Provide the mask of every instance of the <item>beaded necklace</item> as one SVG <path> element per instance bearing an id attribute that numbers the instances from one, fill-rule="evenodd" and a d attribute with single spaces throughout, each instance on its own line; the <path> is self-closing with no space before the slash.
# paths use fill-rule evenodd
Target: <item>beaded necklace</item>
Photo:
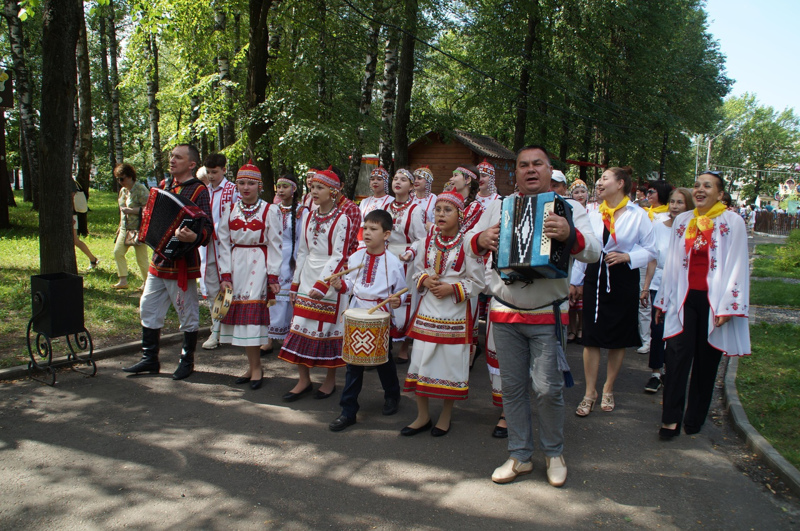
<path id="1" fill-rule="evenodd" d="M 448 256 L 451 251 L 460 245 L 463 238 L 463 236 L 460 232 L 454 237 L 443 236 L 441 232 L 437 231 L 434 240 L 435 251 L 434 266 L 434 270 L 439 274 L 443 274 L 443 269 L 447 262 Z"/>
<path id="2" fill-rule="evenodd" d="M 318 209 L 313 212 L 313 225 L 312 230 L 313 242 L 315 245 L 320 234 L 325 234 L 327 231 L 325 225 L 335 217 L 339 209 L 338 207 L 333 207 L 329 213 L 322 215 Z"/>
<path id="3" fill-rule="evenodd" d="M 245 204 L 242 199 L 239 199 L 238 204 L 239 208 L 243 215 L 246 221 L 250 220 L 259 208 L 262 202 L 260 198 L 254 204 L 250 205 Z"/>
<path id="4" fill-rule="evenodd" d="M 390 215 L 392 216 L 393 222 L 394 230 L 400 230 L 401 220 L 404 211 L 408 209 L 413 203 L 414 199 L 411 195 L 404 203 L 398 203 L 396 200 L 389 204 L 389 209 Z"/>
<path id="5" fill-rule="evenodd" d="M 282 204 L 279 205 L 282 216 L 283 228 L 286 229 L 287 227 L 287 220 L 291 214 L 291 210 L 292 206 L 285 206 Z"/>

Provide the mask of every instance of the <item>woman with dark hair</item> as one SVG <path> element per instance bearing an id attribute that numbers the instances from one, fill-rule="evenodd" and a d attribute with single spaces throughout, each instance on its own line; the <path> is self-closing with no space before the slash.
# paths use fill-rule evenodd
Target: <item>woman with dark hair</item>
<path id="1" fill-rule="evenodd" d="M 593 409 L 598 397 L 596 386 L 602 347 L 608 350 L 608 362 L 607 375 L 602 394 L 601 409 L 607 413 L 615 409 L 613 389 L 627 347 L 641 347 L 641 342 L 636 325 L 639 302 L 639 269 L 655 258 L 655 246 L 652 226 L 643 210 L 629 201 L 631 186 L 631 175 L 620 168 L 611 167 L 605 171 L 596 185 L 599 198 L 603 200 L 598 212 L 591 212 L 590 219 L 596 237 L 604 243 L 599 262 L 585 265 L 577 261 L 573 269 L 571 299 L 583 293 L 583 353 L 586 388 L 583 399 L 575 411 L 578 416 L 587 416 Z"/>
<path id="2" fill-rule="evenodd" d="M 652 222 L 659 222 L 664 221 L 669 217 L 668 208 L 668 204 L 670 193 L 673 188 L 670 184 L 662 180 L 651 182 L 647 189 L 646 196 L 649 206 L 646 210 L 649 218 Z"/>
<path id="3" fill-rule="evenodd" d="M 133 245 L 129 238 L 126 244 L 126 235 L 128 230 L 138 230 L 141 223 L 141 213 L 148 200 L 149 193 L 147 189 L 142 183 L 137 181 L 136 171 L 132 165 L 124 163 L 117 165 L 114 169 L 114 176 L 120 185 L 118 200 L 120 215 L 120 223 L 115 242 L 114 255 L 118 271 L 119 280 L 113 287 L 120 290 L 128 288 L 128 270 L 126 258 L 126 254 L 130 247 L 134 247 L 136 259 L 142 278 L 142 290 L 147 277 L 149 265 L 148 248 L 144 244 Z"/>
<path id="4" fill-rule="evenodd" d="M 656 265 L 654 260 L 646 267 L 640 268 L 640 296 L 639 319 L 639 329 L 642 345 L 637 351 L 640 355 L 650 353 L 651 347 L 652 307 L 649 287 L 651 278 L 648 278 L 647 270 L 651 267 L 651 277 Z M 664 180 L 651 181 L 647 187 L 646 197 L 648 205 L 645 209 L 651 222 L 655 224 L 664 221 L 669 218 L 668 208 L 669 194 L 673 187 Z"/>
<path id="5" fill-rule="evenodd" d="M 687 434 L 698 433 L 705 421 L 712 399 L 719 361 L 723 353 L 728 356 L 742 356 L 751 354 L 748 319 L 749 305 L 749 275 L 746 225 L 739 215 L 726 209 L 721 200 L 724 190 L 724 180 L 715 172 L 706 172 L 698 177 L 693 189 L 695 209 L 676 216 L 662 279 L 662 283 L 655 300 L 657 322 L 664 318 L 664 336 L 667 340 L 665 359 L 669 374 L 664 386 L 661 438 L 667 440 L 679 435 L 682 423 Z"/>
<path id="6" fill-rule="evenodd" d="M 657 255 L 657 260 L 652 261 L 648 264 L 644 290 L 648 290 L 651 301 L 655 303 L 657 292 L 661 285 L 664 265 L 668 254 L 674 219 L 680 214 L 695 207 L 690 190 L 686 188 L 676 188 L 670 193 L 668 218 L 662 222 L 653 224 Z M 651 338 L 649 352 L 649 366 L 651 370 L 651 376 L 645 386 L 645 392 L 656 393 L 662 386 L 662 380 L 664 364 L 665 343 L 663 337 L 663 321 L 656 323 L 655 316 L 656 309 L 654 303 L 651 307 L 651 325 L 650 332 Z"/>
<path id="7" fill-rule="evenodd" d="M 336 368 L 346 366 L 342 359 L 343 326 L 341 316 L 346 307 L 345 295 L 336 291 L 330 284 L 330 276 L 344 269 L 357 239 L 357 233 L 361 224 L 359 208 L 342 196 L 342 181 L 339 169 L 329 166 L 327 170 L 319 170 L 309 179 L 310 193 L 316 208 L 304 212 L 300 227 L 300 243 L 297 249 L 297 263 L 290 291 L 290 299 L 295 305 L 289 332 L 281 348 L 278 358 L 298 366 L 298 380 L 295 386 L 281 398 L 287 402 L 292 402 L 313 391 L 309 368 L 317 367 L 326 369 L 326 379 L 313 396 L 316 400 L 328 398 L 335 393 Z M 354 220 L 347 214 L 354 208 L 358 220 Z"/>
<path id="8" fill-rule="evenodd" d="M 455 169 L 449 182 L 452 186 L 452 190 L 461 194 L 464 199 L 465 209 L 463 222 L 461 226 L 461 232 L 465 233 L 470 231 L 478 221 L 484 209 L 480 201 L 476 201 L 479 190 L 479 171 L 475 166 L 469 165 L 463 165 Z"/>
<path id="9" fill-rule="evenodd" d="M 290 299 L 290 290 L 296 264 L 297 248 L 299 244 L 300 231 L 298 227 L 304 208 L 300 201 L 300 191 L 297 180 L 293 174 L 285 174 L 278 178 L 276 185 L 276 196 L 279 201 L 278 206 L 282 219 L 282 259 L 279 277 L 280 291 L 275 297 L 276 303 L 269 308 L 270 322 L 268 329 L 269 341 L 260 347 L 263 355 L 273 351 L 273 340 L 283 341 L 289 331 L 293 313 L 292 305 Z"/>
<path id="10" fill-rule="evenodd" d="M 477 199 L 480 188 L 480 180 L 478 168 L 472 165 L 464 165 L 456 168 L 449 182 L 452 186 L 454 191 L 458 192 L 464 199 L 465 206 L 460 230 L 461 234 L 465 234 L 474 228 L 480 219 L 485 209 L 482 203 Z M 473 343 L 470 351 L 469 366 L 471 370 L 479 351 L 479 344 L 478 340 L 479 334 L 479 298 L 477 294 L 470 302 L 473 310 L 472 320 L 473 324 Z"/>

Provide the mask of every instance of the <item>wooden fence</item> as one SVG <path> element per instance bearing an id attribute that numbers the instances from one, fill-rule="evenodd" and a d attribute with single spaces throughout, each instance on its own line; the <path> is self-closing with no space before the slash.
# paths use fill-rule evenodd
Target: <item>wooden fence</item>
<path id="1" fill-rule="evenodd" d="M 776 235 L 788 235 L 792 230 L 800 228 L 800 215 L 796 214 L 774 213 L 764 211 L 756 212 L 756 217 L 754 231 L 759 232 Z"/>

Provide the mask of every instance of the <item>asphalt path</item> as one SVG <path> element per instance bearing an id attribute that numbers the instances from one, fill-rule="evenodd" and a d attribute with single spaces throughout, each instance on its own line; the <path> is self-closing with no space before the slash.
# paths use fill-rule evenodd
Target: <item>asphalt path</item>
<path id="1" fill-rule="evenodd" d="M 256 392 L 232 382 L 246 365 L 243 349 L 228 347 L 198 353 L 198 372 L 183 382 L 169 379 L 178 355 L 178 346 L 164 348 L 160 376 L 130 376 L 119 370 L 139 357 L 131 354 L 98 362 L 98 375 L 92 379 L 65 370 L 53 388 L 28 380 L 5 382 L 0 389 L 0 521 L 3 529 L 154 529 L 177 528 L 236 529 L 528 529 L 533 528 L 796 529 L 800 520 L 800 504 L 776 496 L 737 467 L 720 445 L 731 433 L 710 419 L 700 434 L 666 442 L 658 441 L 661 393 L 649 395 L 642 391 L 647 378 L 646 357 L 629 351 L 616 386 L 616 411 L 607 414 L 597 409 L 588 418 L 577 418 L 573 411 L 583 395 L 580 347 L 571 344 L 567 352 L 577 384 L 565 393 L 567 408 L 565 457 L 569 472 L 566 485 L 559 490 L 547 484 L 543 455 L 535 453 L 533 473 L 505 486 L 491 483 L 491 472 L 507 458 L 506 441 L 489 436 L 500 412 L 491 403 L 488 373 L 482 356 L 471 376 L 469 400 L 457 404 L 450 434 L 437 439 L 426 433 L 402 438 L 398 431 L 415 417 L 414 399 L 404 394 L 399 414 L 387 418 L 380 414 L 383 398 L 376 372 L 367 371 L 357 424 L 340 433 L 330 432 L 326 425 L 339 414 L 338 399 L 314 400 L 309 396 L 288 405 L 279 397 L 294 386 L 295 368 L 270 355 L 263 359 L 269 380 Z M 312 370 L 312 377 L 321 384 L 323 373 Z M 337 390 L 342 389 L 344 372 L 339 370 Z M 432 400 L 434 418 L 441 406 Z"/>

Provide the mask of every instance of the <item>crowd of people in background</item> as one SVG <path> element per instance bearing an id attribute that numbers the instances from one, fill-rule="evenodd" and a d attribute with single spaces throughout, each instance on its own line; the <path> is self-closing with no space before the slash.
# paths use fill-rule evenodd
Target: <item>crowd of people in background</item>
<path id="1" fill-rule="evenodd" d="M 159 372 L 159 334 L 168 305 L 176 307 L 185 337 L 175 379 L 191 376 L 199 326 L 198 297 L 213 301 L 222 290 L 234 293 L 228 314 L 213 323 L 202 348 L 212 350 L 225 343 L 243 347 L 248 365 L 233 382 L 257 391 L 266 377 L 260 358 L 278 348 L 278 358 L 297 367 L 297 382 L 281 396 L 287 404 L 309 396 L 320 401 L 337 395 L 336 369 L 347 368 L 339 415 L 329 424 L 330 431 L 339 432 L 356 423 L 365 368 L 343 361 L 343 313 L 349 308 L 379 308 L 391 315 L 389 357 L 376 371 L 384 392 L 383 415 L 398 413 L 401 391 L 415 396 L 417 414 L 399 433 L 411 437 L 427 431 L 434 437 L 446 436 L 452 428 L 454 402 L 468 398 L 470 374 L 478 349 L 479 321 L 485 320 L 486 359 L 492 392 L 487 398 L 502 411 L 491 436 L 508 439 L 509 458 L 493 472 L 492 481 L 505 484 L 531 471 L 534 448 L 532 401 L 537 411 L 538 437 L 551 485 L 562 486 L 566 480 L 563 389 L 574 381 L 564 351 L 568 342 L 582 345 L 584 395 L 574 412 L 580 417 L 613 412 L 619 404 L 613 388 L 628 348 L 648 356 L 649 373 L 642 376 L 645 393 L 664 392 L 661 439 L 699 431 L 709 410 L 716 369 L 722 355 L 749 355 L 748 312 L 747 226 L 739 211 L 725 206 L 725 179 L 712 170 L 699 175 L 692 189 L 674 187 L 661 179 L 635 187 L 632 168 L 605 168 L 593 188 L 554 169 L 545 148 L 530 145 L 517 152 L 515 196 L 534 195 L 552 191 L 567 199 L 572 209 L 572 223 L 553 213 L 541 223 L 546 237 L 570 245 L 571 265 L 567 278 L 509 282 L 492 267 L 492 254 L 497 252 L 502 201 L 495 184 L 495 168 L 487 161 L 458 165 L 439 194 L 433 192 L 434 173 L 427 167 L 371 170 L 368 196 L 357 204 L 343 194 L 344 174 L 334 166 L 320 165 L 299 178 L 287 173 L 275 181 L 275 202 L 263 201 L 261 173 L 251 162 L 238 169 L 232 182 L 224 155 L 212 153 L 201 165 L 196 148 L 183 144 L 172 150 L 169 178 L 159 186 L 192 199 L 210 220 L 201 234 L 183 229 L 175 237 L 198 246 L 183 261 L 171 262 L 155 255 L 146 266 L 147 248 L 131 244 L 126 233 L 139 227 L 147 193 L 130 164 L 118 165 L 120 225 L 115 247 L 120 289 L 127 288 L 126 251 L 133 245 L 144 283 L 140 306 L 143 356 L 127 373 Z M 321 369 L 324 379 L 315 389 L 312 369 Z M 598 389 L 604 354 L 606 379 Z M 396 372 L 407 363 L 402 380 Z"/>

